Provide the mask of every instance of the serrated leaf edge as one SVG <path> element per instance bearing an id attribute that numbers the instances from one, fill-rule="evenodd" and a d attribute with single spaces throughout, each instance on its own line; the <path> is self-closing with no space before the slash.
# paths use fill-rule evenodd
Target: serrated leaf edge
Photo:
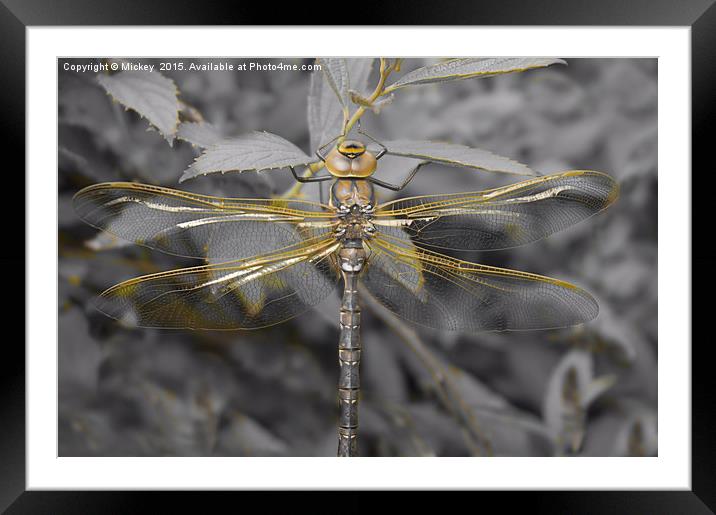
<path id="1" fill-rule="evenodd" d="M 417 85 L 423 85 L 441 81 L 446 82 L 453 80 L 462 80 L 484 76 L 495 76 L 513 73 L 519 73 L 535 69 L 545 68 L 554 64 L 562 64 L 567 65 L 567 62 L 559 58 L 555 58 L 555 62 L 551 63 L 503 71 L 481 72 L 477 72 L 465 74 L 460 74 L 438 75 L 429 77 L 411 82 L 401 83 L 401 80 L 409 75 L 422 69 L 430 68 L 430 66 L 419 68 L 400 78 L 385 89 L 383 95 L 405 87 Z M 458 58 L 444 62 L 449 62 L 459 60 Z"/>
<path id="2" fill-rule="evenodd" d="M 166 134 L 147 117 L 137 110 L 127 105 L 119 99 L 114 96 L 100 80 L 101 78 L 112 77 L 107 74 L 98 74 L 96 79 L 102 87 L 106 94 L 110 97 L 112 101 L 120 104 L 125 107 L 125 111 L 130 110 L 138 114 L 140 118 L 146 120 L 150 126 L 160 133 L 171 147 L 173 147 L 173 141 L 176 137 L 177 130 L 180 123 L 180 110 L 179 106 L 181 101 L 179 99 L 180 92 L 175 82 L 171 78 L 161 74 L 160 75 L 170 81 L 174 92 L 175 99 L 177 103 L 177 108 L 172 131 L 168 134 Z"/>

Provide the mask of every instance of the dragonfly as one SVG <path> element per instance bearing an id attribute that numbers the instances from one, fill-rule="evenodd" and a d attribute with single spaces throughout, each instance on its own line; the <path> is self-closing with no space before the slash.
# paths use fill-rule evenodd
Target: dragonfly
<path id="1" fill-rule="evenodd" d="M 170 254 L 203 260 L 195 266 L 147 275 L 122 282 L 101 293 L 96 306 L 107 315 L 129 326 L 200 330 L 261 329 L 302 315 L 333 293 L 342 280 L 342 296 L 339 315 L 338 456 L 357 456 L 361 357 L 359 284 L 387 309 L 406 321 L 436 329 L 472 332 L 559 328 L 588 322 L 598 314 L 598 306 L 591 294 L 567 282 L 531 273 L 478 264 L 448 256 L 440 250 L 485 251 L 510 248 L 531 243 L 573 225 L 608 207 L 618 196 L 618 185 L 609 175 L 584 169 L 543 176 L 486 191 L 416 196 L 376 204 L 375 186 L 400 192 L 426 162 L 419 163 L 400 185 L 388 183 L 375 178 L 378 161 L 388 150 L 370 135 L 381 150 L 371 151 L 363 141 L 336 138 L 316 151 L 329 174 L 304 178 L 291 167 L 292 174 L 301 183 L 330 181 L 328 203 L 288 199 L 219 198 L 140 183 L 122 182 L 95 184 L 79 191 L 74 198 L 75 210 L 84 221 L 117 237 Z"/>

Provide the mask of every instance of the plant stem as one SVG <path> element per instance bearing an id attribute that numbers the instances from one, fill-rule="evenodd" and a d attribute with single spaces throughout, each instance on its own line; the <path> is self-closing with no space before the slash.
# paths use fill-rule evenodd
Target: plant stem
<path id="1" fill-rule="evenodd" d="M 383 92 L 387 78 L 394 69 L 394 65 L 388 65 L 386 59 L 380 57 L 380 75 L 378 83 L 371 95 L 367 99 L 369 103 L 372 103 L 383 94 Z M 359 106 L 344 128 L 343 133 L 344 135 L 348 133 L 362 116 L 365 112 L 366 108 L 365 106 Z"/>
<path id="2" fill-rule="evenodd" d="M 282 194 L 279 198 L 285 199 L 296 198 L 300 198 L 301 194 L 301 190 L 304 184 L 296 181 L 292 187 Z M 309 164 L 307 169 L 304 173 L 302 177 L 309 178 L 323 168 L 324 163 L 319 161 L 319 162 Z"/>

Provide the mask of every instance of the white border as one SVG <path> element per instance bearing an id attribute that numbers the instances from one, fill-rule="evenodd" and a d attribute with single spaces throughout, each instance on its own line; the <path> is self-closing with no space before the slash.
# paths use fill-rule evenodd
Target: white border
<path id="1" fill-rule="evenodd" d="M 439 488 L 690 489 L 690 203 L 690 29 L 686 27 L 656 28 L 506 28 L 502 27 L 444 28 L 174 28 L 28 28 L 27 109 L 28 272 L 27 319 L 27 488 L 68 488 L 344 488 L 347 473 L 358 488 Z M 61 56 L 311 56 L 326 55 L 366 55 L 437 56 L 470 55 L 592 57 L 659 57 L 658 107 L 659 111 L 659 310 L 659 458 L 359 458 L 347 460 L 329 458 L 57 458 L 57 312 L 56 297 L 46 287 L 57 282 L 56 59 Z"/>

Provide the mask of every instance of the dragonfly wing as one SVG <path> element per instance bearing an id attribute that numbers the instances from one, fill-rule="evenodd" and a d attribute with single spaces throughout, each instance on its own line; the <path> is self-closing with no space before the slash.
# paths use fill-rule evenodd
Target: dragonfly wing
<path id="1" fill-rule="evenodd" d="M 98 309 L 128 326 L 142 327 L 188 329 L 257 329 L 285 321 L 306 311 L 334 291 L 339 275 L 334 263 L 333 254 L 340 244 L 334 239 L 323 238 L 254 258 L 244 259 L 153 274 L 129 280 L 112 287 L 99 296 Z"/>
<path id="2" fill-rule="evenodd" d="M 598 307 L 594 299 L 586 292 L 568 283 L 533 274 L 480 265 L 459 260 L 421 248 L 413 247 L 402 241 L 383 236 L 377 236 L 368 242 L 371 252 L 366 269 L 361 277 L 364 284 L 374 297 L 395 314 L 413 323 L 439 329 L 473 332 L 485 330 L 493 331 L 545 329 L 569 326 L 589 321 L 597 315 Z"/>
<path id="3" fill-rule="evenodd" d="M 155 186 L 131 183 L 104 183 L 85 188 L 75 195 L 74 206 L 80 217 L 90 224 L 120 238 L 176 255 L 222 261 L 254 256 L 296 244 L 306 239 L 326 234 L 332 230 L 331 214 L 326 206 L 312 202 L 271 199 L 238 199 L 211 197 Z"/>
<path id="4" fill-rule="evenodd" d="M 514 247 L 535 241 L 575 224 L 608 207 L 618 197 L 618 186 L 610 176 L 599 172 L 585 171 L 571 171 L 537 178 L 488 191 L 447 195 L 431 195 L 398 200 L 379 206 L 373 221 L 378 230 L 396 237 L 406 234 L 418 244 L 440 248 L 460 250 L 493 250 Z"/>

